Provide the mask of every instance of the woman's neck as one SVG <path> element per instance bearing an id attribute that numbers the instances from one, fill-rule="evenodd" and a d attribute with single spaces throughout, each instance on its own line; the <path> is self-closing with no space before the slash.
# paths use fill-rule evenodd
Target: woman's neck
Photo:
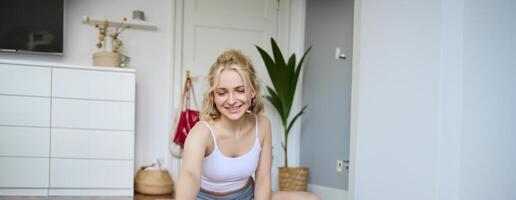
<path id="1" fill-rule="evenodd" d="M 237 134 L 240 133 L 246 124 L 248 117 L 249 114 L 248 113 L 244 113 L 241 118 L 240 118 L 236 120 L 231 120 L 223 116 L 220 117 L 218 121 L 219 125 L 219 127 L 223 129 L 224 130 Z"/>

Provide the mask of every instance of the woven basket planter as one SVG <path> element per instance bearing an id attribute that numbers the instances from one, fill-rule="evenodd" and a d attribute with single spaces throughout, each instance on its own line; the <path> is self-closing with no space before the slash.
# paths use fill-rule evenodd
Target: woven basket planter
<path id="1" fill-rule="evenodd" d="M 307 167 L 289 167 L 287 168 L 283 167 L 279 167 L 279 186 L 280 191 L 307 191 L 307 187 L 309 170 Z"/>

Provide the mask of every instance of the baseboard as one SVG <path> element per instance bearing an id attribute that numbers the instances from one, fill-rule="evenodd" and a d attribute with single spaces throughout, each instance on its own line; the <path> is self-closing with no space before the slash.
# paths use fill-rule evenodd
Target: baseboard
<path id="1" fill-rule="evenodd" d="M 48 194 L 48 189 L 9 189 L 1 188 L 0 191 L 0 196 L 47 196 Z"/>
<path id="2" fill-rule="evenodd" d="M 308 191 L 309 191 L 315 194 L 322 200 L 348 200 L 348 191 L 340 189 L 333 188 L 319 185 L 312 184 L 308 184 Z"/>
<path id="3" fill-rule="evenodd" d="M 49 196 L 132 196 L 135 194 L 134 193 L 133 189 L 49 189 Z"/>

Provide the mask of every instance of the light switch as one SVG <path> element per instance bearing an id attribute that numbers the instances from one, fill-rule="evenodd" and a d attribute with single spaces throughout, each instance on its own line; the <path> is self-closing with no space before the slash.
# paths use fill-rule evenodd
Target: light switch
<path id="1" fill-rule="evenodd" d="M 344 167 L 344 161 L 342 160 L 337 160 L 336 165 L 336 171 L 338 172 L 342 172 Z"/>
<path id="2" fill-rule="evenodd" d="M 342 53 L 340 48 L 336 48 L 335 53 L 335 59 L 337 60 L 341 59 L 345 60 L 346 59 L 346 55 L 343 53 Z"/>

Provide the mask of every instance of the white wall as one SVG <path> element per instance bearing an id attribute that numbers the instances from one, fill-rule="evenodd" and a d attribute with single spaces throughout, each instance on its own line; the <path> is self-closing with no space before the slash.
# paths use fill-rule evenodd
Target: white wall
<path id="1" fill-rule="evenodd" d="M 504 0 L 496 1 L 467 0 L 417 1 L 391 1 L 383 3 L 369 0 L 357 0 L 355 28 L 356 40 L 353 84 L 352 133 L 352 176 L 350 180 L 350 191 L 352 199 L 422 199 L 463 200 L 488 199 L 507 200 L 516 198 L 514 187 L 516 183 L 516 141 L 514 120 L 516 116 L 515 96 L 516 72 L 514 57 L 516 38 L 516 29 L 514 25 L 516 2 Z"/>
<path id="2" fill-rule="evenodd" d="M 516 199 L 516 104 L 516 62 L 515 57 L 516 53 L 516 12 L 516 2 L 508 0 L 485 1 L 477 0 L 464 0 L 464 52 L 463 71 L 464 101 L 462 145 L 461 152 L 461 177 L 460 200 L 480 200 L 485 199 L 508 200 Z"/>
<path id="3" fill-rule="evenodd" d="M 355 199 L 365 200 L 388 199 L 406 200 L 411 199 L 425 200 L 436 199 L 436 185 L 438 149 L 439 97 L 441 38 L 441 6 L 439 1 L 386 1 L 356 0 L 355 18 L 356 42 L 354 66 L 353 98 L 352 143 L 355 142 L 351 153 L 352 171 L 354 175 L 350 180 L 350 191 Z"/>
<path id="4" fill-rule="evenodd" d="M 459 200 L 460 176 L 460 153 L 462 132 L 463 100 L 463 80 L 462 75 L 463 71 L 462 67 L 463 57 L 463 13 L 464 0 L 442 0 L 442 13 L 441 20 L 442 24 L 441 57 L 441 61 L 440 72 L 441 80 L 439 85 L 440 89 L 440 116 L 438 153 L 437 186 L 437 197 L 444 200 L 449 199 Z"/>
<path id="5" fill-rule="evenodd" d="M 107 18 L 115 20 L 122 19 L 123 15 L 131 18 L 132 10 L 143 10 L 148 22 L 157 26 L 159 31 L 149 31 L 128 29 L 121 34 L 125 46 L 123 52 L 131 58 L 130 67 L 136 69 L 137 88 L 136 113 L 136 167 L 150 163 L 160 157 L 166 158 L 168 154 L 167 140 L 169 136 L 170 102 L 171 82 L 171 59 L 172 51 L 171 39 L 172 35 L 171 30 L 172 1 L 166 0 L 154 0 L 150 1 L 138 0 L 65 0 L 65 37 L 64 56 L 35 55 L 4 53 L 0 53 L 0 58 L 6 59 L 38 61 L 84 65 L 92 65 L 91 55 L 97 50 L 95 46 L 98 34 L 95 28 L 81 23 L 82 16 L 87 15 L 98 18 Z"/>

